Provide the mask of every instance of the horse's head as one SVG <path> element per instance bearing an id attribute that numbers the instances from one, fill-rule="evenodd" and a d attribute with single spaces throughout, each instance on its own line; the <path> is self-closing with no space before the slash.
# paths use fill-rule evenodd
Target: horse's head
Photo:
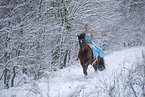
<path id="1" fill-rule="evenodd" d="M 84 34 L 77 35 L 79 40 L 79 41 L 80 48 L 83 52 L 86 46 L 87 48 L 87 44 L 85 38 L 85 34 L 83 33 Z"/>

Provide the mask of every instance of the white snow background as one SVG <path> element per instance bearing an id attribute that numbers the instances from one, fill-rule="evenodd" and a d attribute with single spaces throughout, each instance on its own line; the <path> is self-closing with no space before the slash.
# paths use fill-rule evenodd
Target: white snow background
<path id="1" fill-rule="evenodd" d="M 76 63 L 69 67 L 64 68 L 57 71 L 49 74 L 49 72 L 48 71 L 49 76 L 46 77 L 34 82 L 30 80 L 30 83 L 24 85 L 20 87 L 16 87 L 2 90 L 0 90 L 0 97 L 110 97 L 108 96 L 117 97 L 132 97 L 135 95 L 133 91 L 130 89 L 129 90 L 128 79 L 130 72 L 131 74 L 130 70 L 135 70 L 139 64 L 143 64 L 143 52 L 145 52 L 145 47 L 134 47 L 136 48 L 131 48 L 124 50 L 112 53 L 112 54 L 107 55 L 104 57 L 106 68 L 104 71 L 97 71 L 96 73 L 91 65 L 89 65 L 88 70 L 88 79 L 85 79 L 82 68 L 78 60 Z M 142 88 L 138 85 L 133 85 L 133 90 L 135 90 L 136 95 L 140 97 L 142 96 Z M 138 78 L 138 74 L 134 73 L 137 74 L 132 76 L 135 77 L 131 79 Z M 142 81 L 143 81 L 143 76 L 141 79 L 138 84 Z"/>

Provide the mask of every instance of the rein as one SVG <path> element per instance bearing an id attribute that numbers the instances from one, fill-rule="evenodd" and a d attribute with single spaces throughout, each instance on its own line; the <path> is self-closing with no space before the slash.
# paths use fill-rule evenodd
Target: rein
<path id="1" fill-rule="evenodd" d="M 80 47 L 81 49 L 86 48 L 86 46 L 82 46 L 84 47 Z"/>

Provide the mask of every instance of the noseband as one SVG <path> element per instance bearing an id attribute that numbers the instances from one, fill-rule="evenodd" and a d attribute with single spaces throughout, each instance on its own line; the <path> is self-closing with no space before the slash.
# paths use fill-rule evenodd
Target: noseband
<path id="1" fill-rule="evenodd" d="M 79 48 L 83 49 L 86 48 L 86 44 L 85 44 L 81 47 Z M 83 41 L 84 40 L 80 40 L 82 44 Z"/>

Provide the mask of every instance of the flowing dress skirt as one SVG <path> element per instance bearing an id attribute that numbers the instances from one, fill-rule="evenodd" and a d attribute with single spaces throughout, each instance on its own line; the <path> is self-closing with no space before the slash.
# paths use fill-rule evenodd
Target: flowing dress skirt
<path id="1" fill-rule="evenodd" d="M 91 45 L 92 47 L 93 58 L 96 59 L 99 55 L 102 59 L 105 55 L 104 53 L 101 49 L 100 46 L 96 45 L 92 40 L 88 45 Z M 85 36 L 86 42 L 90 41 L 92 37 L 91 34 L 86 34 Z"/>

